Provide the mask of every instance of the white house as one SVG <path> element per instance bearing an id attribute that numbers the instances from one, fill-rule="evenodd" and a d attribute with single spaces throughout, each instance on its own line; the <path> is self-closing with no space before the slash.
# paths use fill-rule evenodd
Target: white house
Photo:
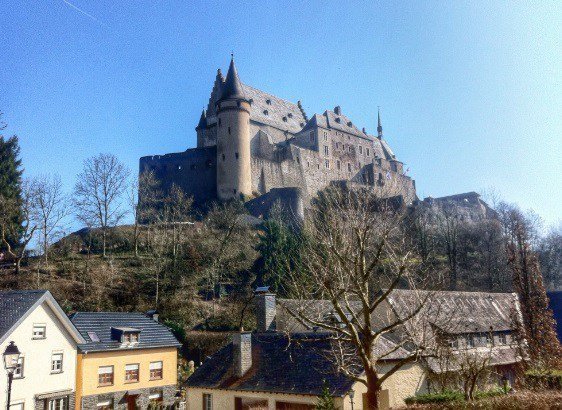
<path id="1" fill-rule="evenodd" d="M 15 370 L 11 391 L 10 409 L 15 410 L 47 409 L 52 410 L 62 410 L 73 409 L 75 396 L 77 344 L 85 341 L 48 290 L 0 291 L 0 354 L 4 353 L 12 340 L 21 353 L 18 366 Z M 8 376 L 3 364 L 0 369 L 0 405 L 5 409 L 7 402 Z"/>

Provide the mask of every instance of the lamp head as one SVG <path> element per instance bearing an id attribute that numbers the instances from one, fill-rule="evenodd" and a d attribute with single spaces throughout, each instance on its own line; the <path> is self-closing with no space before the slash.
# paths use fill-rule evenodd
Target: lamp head
<path id="1" fill-rule="evenodd" d="M 12 373 L 17 367 L 20 355 L 20 351 L 12 340 L 3 353 L 4 363 L 5 369 Z"/>

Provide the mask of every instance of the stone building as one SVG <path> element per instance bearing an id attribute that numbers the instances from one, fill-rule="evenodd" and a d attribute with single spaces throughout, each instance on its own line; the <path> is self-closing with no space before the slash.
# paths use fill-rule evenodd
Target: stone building
<path id="1" fill-rule="evenodd" d="M 342 181 L 384 191 L 384 196 L 402 196 L 406 204 L 416 199 L 415 182 L 405 174 L 403 166 L 384 139 L 379 112 L 377 135 L 370 135 L 345 115 L 339 106 L 320 114 L 307 116 L 300 101 L 295 104 L 252 87 L 241 82 L 232 58 L 226 79 L 218 69 L 207 107 L 202 113 L 197 128 L 197 147 L 181 152 L 140 158 L 140 173 L 152 169 L 165 191 L 175 184 L 198 203 L 219 199 L 242 198 L 246 200 L 258 197 L 278 188 L 293 188 L 305 204 L 320 190 L 332 183 Z"/>

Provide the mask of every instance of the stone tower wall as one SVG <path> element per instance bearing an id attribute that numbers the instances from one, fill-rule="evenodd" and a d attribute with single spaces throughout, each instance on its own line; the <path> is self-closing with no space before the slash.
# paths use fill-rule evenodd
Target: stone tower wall
<path id="1" fill-rule="evenodd" d="M 249 105 L 246 101 L 226 100 L 218 103 L 217 146 L 217 193 L 219 198 L 223 200 L 240 197 L 240 195 L 250 196 L 252 192 L 251 181 L 250 118 Z"/>

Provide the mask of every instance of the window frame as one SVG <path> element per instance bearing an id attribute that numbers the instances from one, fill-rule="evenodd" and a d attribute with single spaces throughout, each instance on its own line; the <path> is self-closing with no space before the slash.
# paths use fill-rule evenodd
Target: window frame
<path id="1" fill-rule="evenodd" d="M 51 374 L 58 374 L 63 373 L 64 359 L 64 353 L 62 352 L 53 352 L 51 356 Z M 60 361 L 60 368 L 55 368 L 55 364 Z M 56 360 L 54 356 L 60 356 L 60 360 Z"/>
<path id="2" fill-rule="evenodd" d="M 213 410 L 213 397 L 212 393 L 203 393 L 202 396 L 203 406 L 203 410 Z"/>
<path id="3" fill-rule="evenodd" d="M 140 380 L 140 363 L 130 363 L 125 365 L 125 375 L 124 382 L 125 384 L 134 383 L 138 383 Z M 127 366 L 136 366 L 136 370 L 127 370 Z M 130 379 L 128 378 L 130 374 L 136 374 L 136 379 Z"/>
<path id="4" fill-rule="evenodd" d="M 163 362 L 161 359 L 160 361 L 156 361 L 150 362 L 149 367 L 149 380 L 162 380 L 163 378 Z M 160 368 L 158 369 L 152 369 L 150 368 L 152 364 L 157 364 L 155 363 L 160 363 Z M 159 370 L 160 374 L 160 376 L 158 377 L 154 377 L 153 375 L 153 371 L 155 370 Z"/>
<path id="5" fill-rule="evenodd" d="M 69 410 L 69 402 L 68 397 L 57 397 L 59 398 L 55 398 L 47 399 L 45 409 L 48 410 Z M 57 403 L 53 406 L 52 407 L 52 403 Z"/>
<path id="6" fill-rule="evenodd" d="M 107 365 L 105 366 L 98 366 L 98 387 L 101 387 L 110 386 L 114 385 L 115 379 L 115 370 L 113 365 Z M 100 377 L 105 375 L 111 375 L 111 381 L 102 383 L 100 379 Z M 111 372 L 109 373 L 100 373 L 100 368 L 111 368 Z"/>
<path id="7" fill-rule="evenodd" d="M 507 345 L 507 334 L 505 333 L 499 333 L 498 336 L 498 343 L 501 345 Z"/>
<path id="8" fill-rule="evenodd" d="M 39 324 L 34 323 L 33 325 L 32 332 L 32 340 L 41 340 L 46 339 L 46 324 L 37 323 Z M 42 329 L 43 329 L 42 336 L 37 336 L 35 335 L 36 331 L 37 328 Z"/>

